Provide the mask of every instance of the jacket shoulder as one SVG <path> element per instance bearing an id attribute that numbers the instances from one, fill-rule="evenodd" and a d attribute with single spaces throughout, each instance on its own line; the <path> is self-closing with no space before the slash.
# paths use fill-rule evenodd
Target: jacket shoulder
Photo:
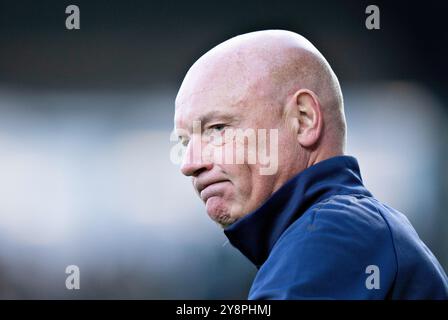
<path id="1" fill-rule="evenodd" d="M 364 196 L 338 195 L 330 198 L 311 207 L 283 233 L 273 248 L 269 257 L 256 276 L 249 298 L 276 299 L 303 299 L 307 298 L 352 299 L 384 299 L 395 277 L 397 269 L 395 253 L 393 247 L 391 234 L 386 222 L 372 203 Z M 372 267 L 380 273 L 378 288 L 373 288 L 367 283 Z"/>

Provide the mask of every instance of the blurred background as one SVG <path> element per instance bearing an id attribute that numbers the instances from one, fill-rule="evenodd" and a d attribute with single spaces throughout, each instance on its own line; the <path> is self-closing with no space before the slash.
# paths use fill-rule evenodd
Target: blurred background
<path id="1" fill-rule="evenodd" d="M 0 1 L 0 298 L 7 299 L 81 299 L 245 299 L 256 270 L 239 252 L 228 244 L 220 228 L 210 221 L 201 202 L 195 195 L 189 180 L 180 174 L 179 167 L 170 162 L 170 133 L 173 127 L 174 98 L 185 73 L 193 62 L 213 46 L 235 35 L 260 29 L 279 28 L 298 32 L 314 43 L 332 65 L 342 84 L 348 123 L 348 153 L 359 159 L 365 184 L 376 197 L 406 214 L 420 235 L 447 270 L 448 266 L 448 214 L 445 201 L 448 196 L 448 116 L 446 3 L 429 1 L 416 5 L 402 1 L 232 1 L 20 1 Z M 80 7 L 80 30 L 67 30 L 65 7 L 74 3 Z M 380 7 L 380 30 L 367 30 L 365 9 L 370 3 Z M 67 290 L 65 268 L 73 264 L 80 268 L 80 290 Z"/>

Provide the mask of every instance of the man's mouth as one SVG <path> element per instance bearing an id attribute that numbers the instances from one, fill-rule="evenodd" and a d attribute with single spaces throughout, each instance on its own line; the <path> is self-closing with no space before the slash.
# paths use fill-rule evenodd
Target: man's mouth
<path id="1" fill-rule="evenodd" d="M 218 180 L 220 181 L 216 181 L 200 185 L 198 189 L 199 194 L 201 198 L 206 203 L 208 199 L 214 196 L 220 196 L 224 194 L 224 192 L 223 188 L 225 188 L 225 184 L 231 182 L 228 180 Z"/>

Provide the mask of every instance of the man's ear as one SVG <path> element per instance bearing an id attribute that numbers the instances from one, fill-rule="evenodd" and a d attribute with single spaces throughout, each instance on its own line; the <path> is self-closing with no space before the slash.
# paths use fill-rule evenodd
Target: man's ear
<path id="1" fill-rule="evenodd" d="M 295 104 L 296 112 L 293 112 L 297 118 L 296 123 L 297 124 L 296 129 L 297 138 L 300 144 L 304 147 L 310 147 L 317 143 L 320 137 L 322 129 L 323 121 L 321 107 L 317 96 L 313 91 L 306 89 L 301 89 L 294 94 L 293 100 Z"/>

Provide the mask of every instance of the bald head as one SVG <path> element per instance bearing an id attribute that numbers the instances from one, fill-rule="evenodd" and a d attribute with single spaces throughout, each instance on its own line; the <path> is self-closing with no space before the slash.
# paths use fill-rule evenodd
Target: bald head
<path id="1" fill-rule="evenodd" d="M 239 35 L 216 46 L 205 54 L 191 67 L 186 76 L 179 91 L 176 101 L 176 106 L 182 105 L 185 99 L 194 99 L 193 95 L 212 93 L 218 92 L 219 96 L 215 96 L 215 101 L 225 96 L 234 103 L 238 103 L 242 106 L 247 106 L 244 101 L 256 97 L 272 103 L 273 107 L 282 108 L 289 97 L 300 89 L 308 89 L 316 94 L 322 108 L 324 123 L 325 136 L 331 136 L 329 144 L 343 149 L 345 144 L 345 133 L 346 129 L 342 94 L 338 79 L 326 60 L 313 44 L 303 37 L 293 32 L 281 30 L 266 30 Z"/>
<path id="2" fill-rule="evenodd" d="M 345 142 L 345 121 L 342 95 L 338 80 L 328 63 L 319 51 L 305 38 L 295 33 L 281 30 L 269 30 L 244 34 L 230 39 L 213 48 L 196 61 L 187 73 L 176 98 L 175 128 L 184 130 L 180 136 L 187 142 L 186 159 L 181 169 L 184 174 L 193 177 L 193 181 L 209 181 L 227 178 L 235 190 L 218 189 L 212 204 L 198 191 L 206 204 L 208 213 L 219 222 L 231 222 L 257 207 L 294 175 L 317 162 L 333 156 L 343 154 Z M 278 171 L 268 177 L 255 176 L 254 169 L 258 164 L 248 164 L 246 170 L 241 165 L 218 165 L 211 160 L 197 159 L 188 153 L 189 141 L 193 138 L 192 121 L 205 119 L 210 123 L 202 123 L 204 129 L 213 128 L 217 124 L 225 128 L 248 128 L 278 130 L 278 146 L 281 151 L 278 160 Z M 240 170 L 248 171 L 239 186 L 237 176 L 244 176 Z"/>

